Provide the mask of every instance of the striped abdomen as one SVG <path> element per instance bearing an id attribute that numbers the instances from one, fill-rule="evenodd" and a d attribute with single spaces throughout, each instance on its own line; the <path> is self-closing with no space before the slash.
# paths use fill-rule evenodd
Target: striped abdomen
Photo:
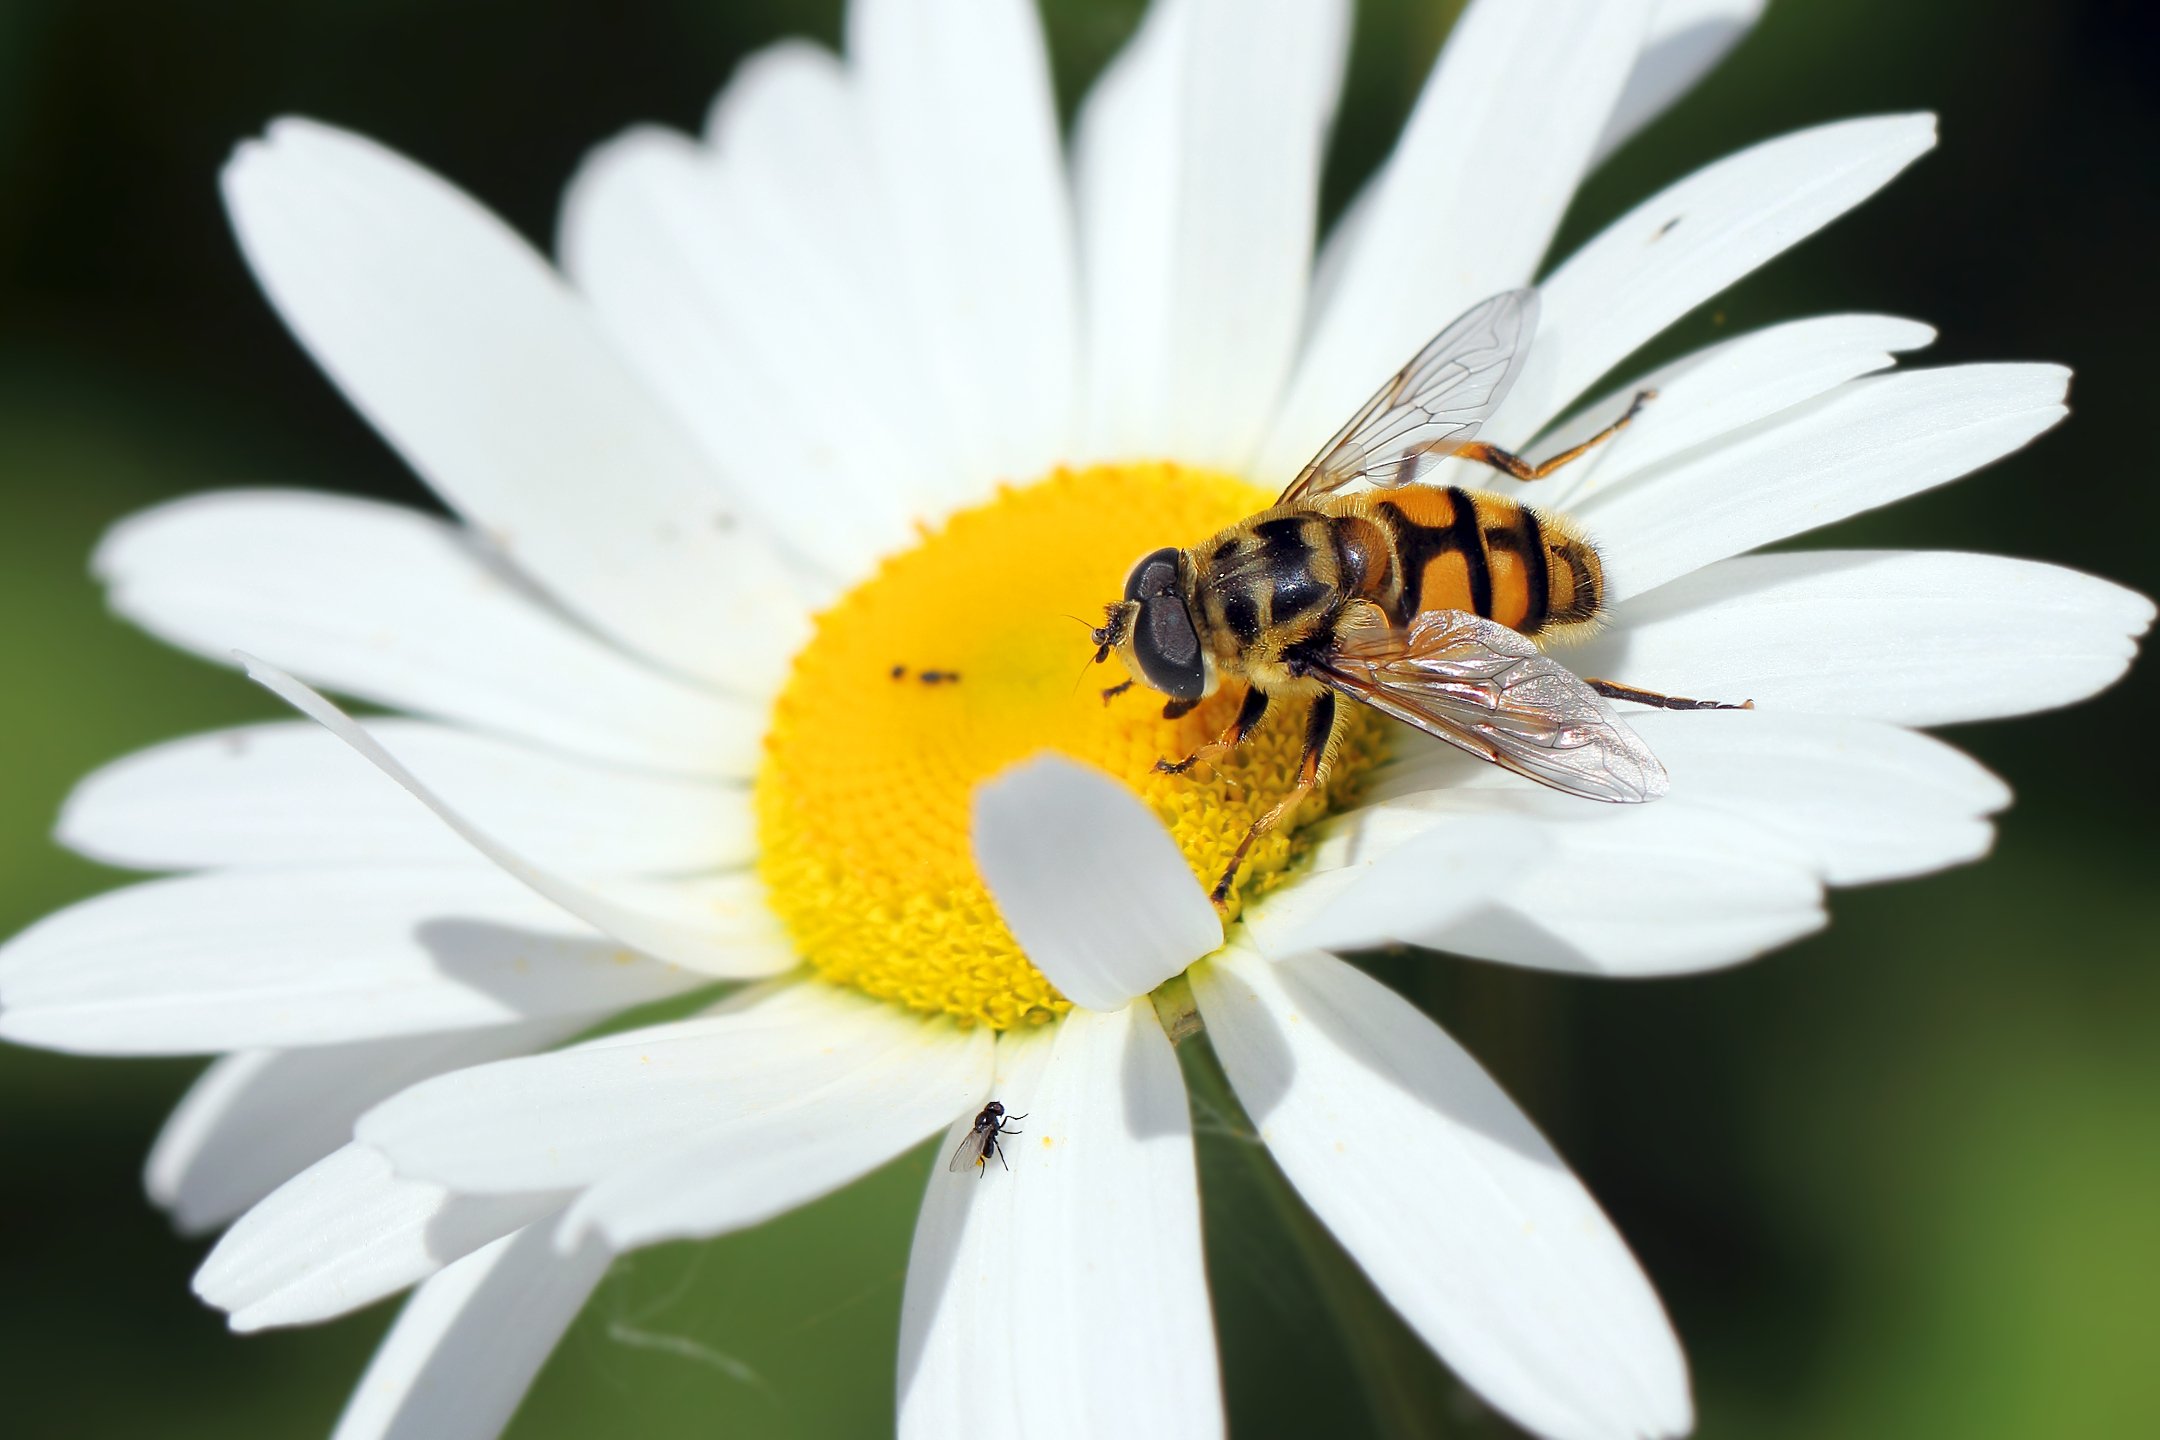
<path id="1" fill-rule="evenodd" d="M 1397 626 L 1424 610 L 1466 610 L 1534 637 L 1595 620 L 1602 606 L 1602 569 L 1595 551 L 1561 522 L 1494 495 L 1451 487 L 1412 486 L 1366 492 L 1323 503 L 1323 510 L 1333 518 L 1346 589 L 1379 605 Z"/>

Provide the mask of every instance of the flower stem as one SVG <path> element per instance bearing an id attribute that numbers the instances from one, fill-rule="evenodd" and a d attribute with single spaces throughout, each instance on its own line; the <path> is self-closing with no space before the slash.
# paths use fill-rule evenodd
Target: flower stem
<path id="1" fill-rule="evenodd" d="M 1232 1147 L 1242 1158 L 1254 1187 L 1264 1196 L 1292 1240 L 1340 1335 L 1360 1380 L 1377 1432 L 1391 1440 L 1430 1440 L 1450 1433 L 1448 1393 L 1431 1356 L 1297 1195 L 1268 1152 L 1236 1098 L 1211 1044 L 1180 1044 L 1178 1051 L 1191 1096 L 1237 1136 Z"/>

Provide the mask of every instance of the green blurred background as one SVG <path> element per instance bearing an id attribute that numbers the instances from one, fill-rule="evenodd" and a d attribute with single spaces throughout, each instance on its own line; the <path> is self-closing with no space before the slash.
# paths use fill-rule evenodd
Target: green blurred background
<path id="1" fill-rule="evenodd" d="M 2151 665 L 2080 711 L 1958 732 L 2019 793 L 1992 861 L 1921 882 L 1837 895 L 1829 932 L 1734 973 L 1661 983 L 1597 984 L 1424 958 L 1375 962 L 1496 1069 L 1603 1198 L 1659 1283 L 1692 1356 L 1705 1436 L 2160 1435 L 2160 1040 L 2151 765 L 2132 746 L 2160 691 Z M 83 561 L 113 519 L 163 497 L 234 482 L 305 484 L 428 504 L 414 482 L 288 341 L 238 262 L 214 197 L 227 148 L 278 112 L 304 112 L 366 131 L 444 171 L 544 241 L 561 184 L 587 146 L 643 119 L 693 127 L 738 55 L 787 33 L 838 34 L 837 2 L 644 0 L 605 6 L 564 0 L 4 1 L 0 24 L 0 935 L 120 878 L 55 850 L 48 826 L 74 776 L 159 737 L 275 713 L 252 686 L 166 651 L 107 618 Z M 1591 181 L 1564 229 L 1561 252 L 1654 187 L 1753 139 L 1848 114 L 1930 106 L 1943 114 L 1944 146 L 1882 197 L 1677 328 L 1666 352 L 1781 318 L 1839 308 L 1913 314 L 1942 328 L 1932 361 L 2051 357 L 2077 367 L 2073 422 L 2000 467 L 1823 536 L 1844 543 L 1967 547 L 2054 559 L 2156 592 L 2154 261 L 2160 226 L 2160 8 L 2144 0 L 1783 0 L 1732 61 Z M 186 1289 L 203 1246 L 177 1239 L 139 1194 L 140 1157 L 196 1063 L 87 1061 L 0 1048 L 0 1429 L 11 1436 L 324 1434 L 392 1307 L 320 1328 L 237 1340 Z M 727 1241 L 646 1252 L 620 1264 L 540 1380 L 512 1434 L 859 1436 L 887 1428 L 900 1286 L 922 1155 L 807 1211 Z M 1232 1141 L 1204 1145 L 1210 1248 L 1233 1419 L 1239 1435 L 1505 1433 L 1388 1322 L 1344 1337 L 1320 1299 L 1347 1288 L 1340 1259 L 1304 1260 Z M 1336 206 L 1385 151 L 1457 6 L 1428 0 L 1367 0 L 1327 189 Z M 1131 29 L 1140 0 L 1046 0 L 1066 106 Z M 1396 1404 L 1369 1403 L 1375 1371 Z"/>

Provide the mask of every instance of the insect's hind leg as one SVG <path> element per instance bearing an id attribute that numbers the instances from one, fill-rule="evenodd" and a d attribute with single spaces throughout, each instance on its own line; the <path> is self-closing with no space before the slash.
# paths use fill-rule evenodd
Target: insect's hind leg
<path id="1" fill-rule="evenodd" d="M 1254 842 L 1290 815 L 1320 782 L 1334 739 L 1338 719 L 1335 695 L 1325 691 L 1313 701 L 1307 715 L 1305 739 L 1294 786 L 1275 805 L 1255 820 L 1239 843 L 1210 896 L 1217 906 L 1225 904 L 1237 873 Z"/>
<path id="2" fill-rule="evenodd" d="M 1216 741 L 1201 747 L 1180 761 L 1158 760 L 1155 770 L 1170 774 L 1183 774 L 1198 762 L 1211 761 L 1242 744 L 1258 727 L 1266 715 L 1269 705 L 1269 696 L 1256 686 L 1250 686 L 1236 717 Z"/>
<path id="3" fill-rule="evenodd" d="M 1737 703 L 1706 700 L 1670 695 L 1595 678 L 1586 678 L 1583 682 L 1602 697 L 1628 701 L 1667 710 L 1684 711 L 1719 710 L 1751 710 L 1755 707 L 1752 699 Z"/>
<path id="4" fill-rule="evenodd" d="M 1625 429 L 1657 393 L 1654 389 L 1646 389 L 1637 393 L 1626 413 L 1613 423 L 1586 440 L 1534 466 L 1514 453 L 1484 442 L 1472 441 L 1455 450 L 1453 455 L 1498 469 L 1521 481 L 1532 481 L 1544 478 L 1612 438 Z"/>

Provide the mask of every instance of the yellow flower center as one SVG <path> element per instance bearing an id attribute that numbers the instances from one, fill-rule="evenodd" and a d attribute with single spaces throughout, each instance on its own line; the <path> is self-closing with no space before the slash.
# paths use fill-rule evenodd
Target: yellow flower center
<path id="1" fill-rule="evenodd" d="M 1166 544 L 1190 545 L 1267 505 L 1271 497 L 1228 475 L 1153 463 L 1063 471 L 953 516 L 822 614 L 776 705 L 757 791 L 762 878 L 772 905 L 806 960 L 827 978 L 911 1008 L 1002 1028 L 1047 1020 L 1071 1004 L 1028 962 L 1002 921 L 970 853 L 971 802 L 978 783 L 1047 748 L 1096 766 L 1126 783 L 1168 827 L 1202 887 L 1211 887 L 1252 821 L 1290 788 L 1301 745 L 1301 707 L 1279 707 L 1253 738 L 1217 765 L 1174 776 L 1155 771 L 1157 759 L 1182 757 L 1224 730 L 1241 696 L 1229 685 L 1180 720 L 1163 719 L 1164 696 L 1139 684 L 1106 705 L 1101 690 L 1125 678 L 1116 661 L 1091 669 L 1089 633 L 1141 554 Z M 1272 888 L 1304 849 L 1298 831 L 1376 759 L 1380 724 L 1359 711 L 1324 788 L 1249 852 L 1232 906 Z"/>

